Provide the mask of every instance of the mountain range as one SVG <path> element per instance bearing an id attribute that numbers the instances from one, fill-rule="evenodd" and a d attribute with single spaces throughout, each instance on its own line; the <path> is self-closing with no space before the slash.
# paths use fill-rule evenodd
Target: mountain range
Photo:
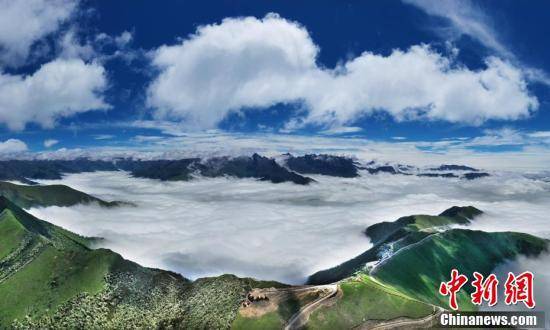
<path id="1" fill-rule="evenodd" d="M 432 324 L 437 314 L 448 307 L 446 298 L 436 294 L 437 284 L 449 276 L 452 267 L 466 274 L 475 271 L 487 274 L 503 262 L 521 256 L 537 256 L 548 249 L 548 241 L 530 235 L 514 232 L 492 233 L 464 229 L 471 221 L 482 221 L 483 212 L 471 206 L 449 208 L 437 216 L 423 215 L 406 216 L 391 222 L 380 222 L 365 229 L 365 239 L 370 239 L 374 247 L 339 266 L 311 275 L 307 286 L 291 286 L 275 282 L 225 275 L 191 281 L 173 272 L 143 267 L 108 249 L 94 248 L 95 239 L 83 237 L 36 218 L 21 208 L 33 205 L 24 195 L 25 190 L 16 188 L 13 202 L 5 195 L 0 196 L 0 272 L 0 328 L 137 328 L 244 329 L 298 328 L 327 329 L 381 325 L 399 321 L 410 326 Z M 34 186 L 32 202 L 38 200 L 46 206 L 50 201 L 42 194 L 53 195 L 62 190 Z M 459 296 L 462 310 L 473 310 L 466 290 Z M 83 203 L 91 201 L 77 193 Z"/>
<path id="2" fill-rule="evenodd" d="M 316 181 L 307 175 L 322 175 L 347 178 L 351 178 L 363 175 L 384 173 L 395 175 L 412 175 L 432 177 L 455 178 L 470 180 L 490 176 L 490 174 L 471 167 L 460 165 L 445 165 L 423 169 L 408 165 L 379 163 L 372 161 L 364 164 L 354 159 L 342 156 L 309 154 L 301 156 L 286 154 L 273 158 L 254 154 L 250 156 L 198 158 L 190 158 L 171 160 L 162 159 L 158 160 L 115 159 L 107 160 L 92 160 L 83 158 L 70 160 L 42 160 L 38 159 L 24 160 L 6 160 L 0 161 L 0 180 L 14 180 L 29 184 L 35 184 L 35 180 L 53 180 L 60 179 L 63 174 L 79 173 L 97 171 L 128 171 L 133 177 L 156 179 L 166 181 L 182 180 L 187 181 L 199 176 L 212 178 L 226 176 L 240 178 L 253 178 L 274 183 L 289 182 L 302 185 L 306 185 Z"/>

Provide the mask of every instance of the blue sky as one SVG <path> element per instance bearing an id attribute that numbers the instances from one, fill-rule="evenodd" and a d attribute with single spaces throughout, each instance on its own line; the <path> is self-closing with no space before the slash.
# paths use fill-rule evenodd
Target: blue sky
<path id="1" fill-rule="evenodd" d="M 0 11 L 0 151 L 7 153 L 66 149 L 121 148 L 178 148 L 181 137 L 218 134 L 236 139 L 253 136 L 263 140 L 281 135 L 299 138 L 316 137 L 350 137 L 371 142 L 403 144 L 425 152 L 441 152 L 453 147 L 472 152 L 516 153 L 527 152 L 547 153 L 550 142 L 549 88 L 550 84 L 550 48 L 546 41 L 550 26 L 550 4 L 546 1 L 430 1 L 414 0 L 392 1 L 163 1 L 35 1 L 2 1 Z M 21 21 L 33 22 L 22 27 Z"/>

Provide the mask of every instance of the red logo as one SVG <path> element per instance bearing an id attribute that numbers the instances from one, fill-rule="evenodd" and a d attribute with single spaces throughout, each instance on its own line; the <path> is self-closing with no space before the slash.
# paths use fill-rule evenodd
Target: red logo
<path id="1" fill-rule="evenodd" d="M 471 293 L 472 303 L 476 305 L 480 305 L 484 300 L 488 302 L 489 306 L 493 306 L 497 304 L 498 297 L 498 293 L 497 289 L 499 282 L 495 274 L 490 274 L 484 281 L 484 276 L 478 272 L 474 272 L 475 280 L 471 282 L 475 289 L 475 292 Z"/>
<path id="2" fill-rule="evenodd" d="M 534 308 L 536 304 L 534 298 L 534 277 L 533 273 L 526 271 L 517 276 L 509 272 L 505 284 L 505 303 L 508 305 L 514 305 L 521 301 L 529 308 Z M 474 279 L 471 283 L 475 290 L 471 295 L 471 302 L 476 305 L 481 305 L 485 300 L 489 306 L 495 306 L 498 302 L 498 289 L 499 281 L 495 274 L 491 274 L 485 278 L 482 274 L 475 272 L 473 274 Z M 451 309 L 456 310 L 458 309 L 457 295 L 461 289 L 468 281 L 467 275 L 459 274 L 458 269 L 452 269 L 451 274 L 451 280 L 447 282 L 441 282 L 439 289 L 439 293 L 444 296 L 449 296 L 449 305 Z"/>
<path id="3" fill-rule="evenodd" d="M 533 285 L 534 275 L 530 272 L 527 271 L 522 273 L 516 277 L 513 273 L 508 273 L 507 279 L 505 285 L 505 302 L 507 305 L 516 304 L 519 302 L 523 302 L 528 308 L 534 308 L 535 304 L 533 290 Z"/>
<path id="4" fill-rule="evenodd" d="M 457 296 L 457 292 L 459 292 L 463 285 L 464 285 L 468 282 L 468 278 L 464 275 L 458 274 L 458 270 L 454 269 L 451 272 L 451 280 L 448 282 L 442 282 L 439 289 L 439 293 L 445 296 L 449 295 L 449 303 L 450 307 L 454 310 L 458 310 Z"/>

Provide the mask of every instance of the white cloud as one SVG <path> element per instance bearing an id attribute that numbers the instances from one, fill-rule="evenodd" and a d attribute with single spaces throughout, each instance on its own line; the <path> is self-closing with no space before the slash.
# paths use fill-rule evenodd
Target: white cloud
<path id="1" fill-rule="evenodd" d="M 8 139 L 8 140 L 1 142 L 0 143 L 0 154 L 8 154 L 24 152 L 28 150 L 27 144 L 22 141 L 17 139 Z"/>
<path id="2" fill-rule="evenodd" d="M 34 215 L 86 236 L 100 236 L 106 238 L 104 245 L 143 265 L 173 270 L 191 278 L 229 273 L 300 284 L 307 276 L 318 270 L 338 264 L 366 250 L 371 245 L 363 233 L 366 226 L 382 221 L 392 221 L 404 215 L 417 214 L 436 214 L 453 205 L 474 205 L 488 213 L 472 227 L 487 230 L 516 230 L 550 238 L 547 213 L 550 200 L 550 182 L 530 180 L 515 174 L 496 174 L 492 177 L 473 181 L 391 175 L 371 175 L 350 179 L 316 176 L 317 184 L 301 186 L 288 183 L 274 184 L 247 179 L 200 179 L 188 182 L 162 182 L 154 180 L 132 178 L 122 172 L 97 172 L 65 176 L 61 182 L 75 188 L 108 200 L 129 200 L 136 203 L 137 207 L 101 208 L 97 206 L 54 207 L 31 209 Z"/>
<path id="3" fill-rule="evenodd" d="M 519 131 L 511 128 L 503 128 L 499 129 L 488 129 L 484 130 L 485 135 L 478 137 L 474 138 L 470 141 L 466 143 L 469 146 L 490 146 L 513 145 L 522 145 L 527 143 L 525 135 Z"/>
<path id="4" fill-rule="evenodd" d="M 79 58 L 86 60 L 90 60 L 98 56 L 95 49 L 93 44 L 89 42 L 81 42 L 78 37 L 76 28 L 73 28 L 67 31 L 58 41 L 60 52 L 59 57 L 68 59 Z"/>
<path id="5" fill-rule="evenodd" d="M 530 137 L 537 138 L 550 138 L 550 131 L 538 131 L 536 132 L 535 132 L 528 134 Z"/>
<path id="6" fill-rule="evenodd" d="M 287 126 L 293 128 L 310 123 L 333 127 L 346 126 L 360 117 L 384 110 L 398 120 L 441 120 L 478 125 L 489 119 L 514 120 L 527 117 L 538 108 L 538 100 L 529 93 L 522 71 L 506 61 L 493 57 L 486 59 L 486 69 L 473 71 L 461 66 L 424 45 L 414 46 L 407 50 L 394 50 L 388 57 L 367 52 L 332 69 L 320 67 L 316 62 L 319 50 L 304 27 L 295 22 L 286 20 L 273 13 L 262 19 L 249 17 L 225 19 L 221 23 L 199 27 L 194 35 L 173 46 L 163 46 L 152 53 L 153 64 L 160 70 L 160 74 L 151 84 L 148 91 L 148 105 L 155 108 L 155 117 L 184 120 L 190 127 L 213 128 L 230 112 L 250 108 L 265 108 L 278 103 L 300 102 L 304 105 L 305 117 L 293 119 Z"/>
<path id="7" fill-rule="evenodd" d="M 34 43 L 43 37 L 58 30 L 61 24 L 70 18 L 71 15 L 77 6 L 78 1 L 68 0 L 0 0 L 0 61 L 10 65 L 21 65 L 28 57 L 31 47 Z"/>
<path id="8" fill-rule="evenodd" d="M 461 34 L 465 34 L 476 39 L 483 44 L 491 48 L 508 57 L 512 56 L 508 49 L 498 40 L 497 35 L 493 28 L 490 21 L 481 8 L 468 0 L 457 1 L 455 0 L 403 0 L 403 2 L 413 5 L 421 9 L 430 15 L 444 17 L 450 21 L 456 29 L 455 32 Z"/>
<path id="9" fill-rule="evenodd" d="M 0 123 L 5 123 L 11 130 L 22 130 L 27 123 L 33 122 L 48 128 L 53 126 L 58 118 L 71 116 L 77 113 L 98 109 L 106 109 L 110 107 L 105 103 L 101 94 L 107 86 L 107 82 L 105 70 L 101 65 L 94 63 L 86 63 L 79 59 L 58 59 L 43 65 L 33 74 L 28 76 L 5 74 L 0 74 Z"/>
<path id="10" fill-rule="evenodd" d="M 330 135 L 335 135 L 353 133 L 361 132 L 363 129 L 359 127 L 347 126 L 343 126 L 339 127 L 336 127 L 326 130 L 320 132 L 321 134 Z"/>
<path id="11" fill-rule="evenodd" d="M 46 139 L 43 144 L 47 148 L 49 148 L 59 143 L 59 141 L 55 139 Z"/>
<path id="12" fill-rule="evenodd" d="M 92 137 L 96 140 L 107 140 L 112 139 L 116 136 L 109 134 L 97 134 Z"/>
<path id="13" fill-rule="evenodd" d="M 256 152 L 268 156 L 277 156 L 288 152 L 298 155 L 309 153 L 323 153 L 353 157 L 365 162 L 374 161 L 424 166 L 436 166 L 450 163 L 463 164 L 484 169 L 529 172 L 547 171 L 550 160 L 550 139 L 530 138 L 528 133 L 517 133 L 523 144 L 514 139 L 515 130 L 507 136 L 504 132 L 490 131 L 476 138 L 449 138 L 438 141 L 415 141 L 411 140 L 399 141 L 375 141 L 362 136 L 351 137 L 320 135 L 296 135 L 265 133 L 257 134 L 216 131 L 191 133 L 179 131 L 176 125 L 170 126 L 162 122 L 150 122 L 128 123 L 132 126 L 155 128 L 165 134 L 170 134 L 147 141 L 131 139 L 129 145 L 96 147 L 81 149 L 65 149 L 28 154 L 25 158 L 54 159 L 72 159 L 82 157 L 97 159 L 132 158 L 139 159 L 176 159 L 196 157 L 251 155 Z M 502 150 L 490 148 L 474 148 L 507 145 L 517 146 L 508 150 Z M 117 127 L 126 127 L 119 123 Z M 152 132 L 151 136 L 159 135 Z"/>
<path id="14" fill-rule="evenodd" d="M 114 38 L 114 40 L 116 44 L 119 48 L 122 48 L 126 46 L 131 42 L 133 38 L 133 34 L 131 32 L 127 31 L 123 31 L 122 33 Z"/>
<path id="15" fill-rule="evenodd" d="M 447 39 L 462 35 L 466 35 L 478 41 L 485 46 L 495 51 L 501 56 L 514 62 L 520 63 L 511 50 L 501 41 L 495 28 L 495 24 L 481 7 L 469 0 L 401 0 L 405 3 L 413 5 L 430 15 L 442 17 L 448 20 L 452 24 L 453 30 L 444 29 L 445 37 Z M 550 85 L 550 78 L 543 70 L 520 64 L 522 70 L 525 76 L 530 80 Z M 455 36 L 449 35 L 450 31 Z"/>

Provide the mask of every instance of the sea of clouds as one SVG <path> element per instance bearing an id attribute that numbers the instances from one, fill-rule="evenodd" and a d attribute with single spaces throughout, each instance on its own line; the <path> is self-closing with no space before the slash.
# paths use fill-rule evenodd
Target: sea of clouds
<path id="1" fill-rule="evenodd" d="M 550 226 L 548 216 L 550 201 L 550 182 L 531 180 L 515 174 L 496 174 L 491 177 L 472 181 L 384 174 L 376 175 L 364 174 L 360 177 L 349 179 L 321 176 L 313 176 L 318 182 L 305 187 L 289 183 L 275 184 L 248 179 L 218 178 L 200 178 L 186 182 L 162 182 L 157 180 L 133 178 L 126 172 L 97 172 L 67 175 L 62 180 L 45 181 L 41 183 L 62 183 L 104 199 L 129 201 L 137 205 L 112 208 L 103 208 L 96 205 L 79 205 L 71 207 L 34 208 L 29 211 L 36 216 L 83 235 L 105 237 L 102 246 L 112 249 L 127 258 L 146 266 L 173 270 L 191 279 L 228 273 L 299 284 L 314 272 L 336 265 L 357 255 L 369 248 L 371 243 L 362 233 L 367 226 L 382 221 L 392 221 L 402 216 L 421 213 L 437 214 L 454 205 L 472 205 L 486 211 L 470 228 L 492 231 L 516 230 L 550 238 Z"/>

